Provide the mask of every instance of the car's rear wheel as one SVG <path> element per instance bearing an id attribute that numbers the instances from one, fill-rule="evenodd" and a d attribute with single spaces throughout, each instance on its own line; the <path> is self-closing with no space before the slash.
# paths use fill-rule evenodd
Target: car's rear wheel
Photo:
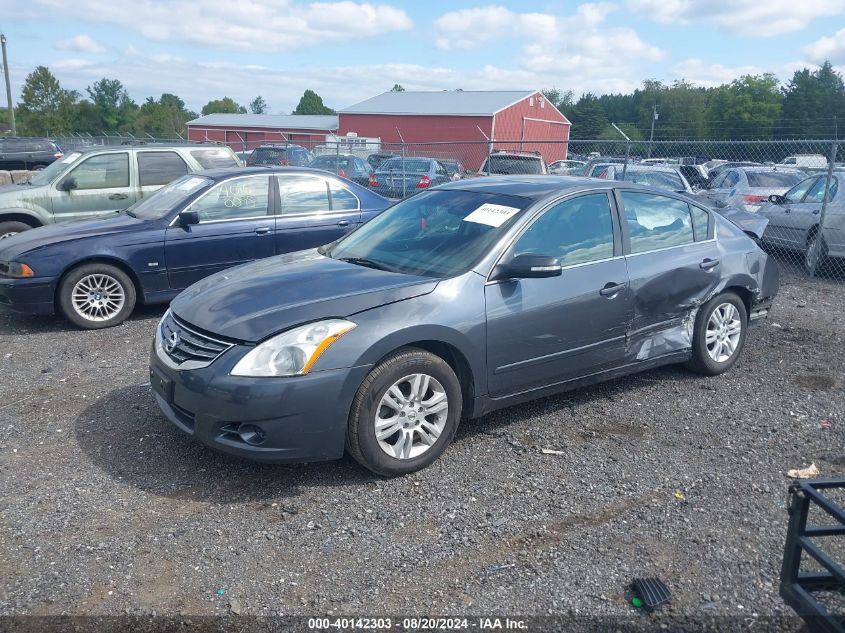
<path id="1" fill-rule="evenodd" d="M 420 349 L 406 348 L 385 359 L 370 372 L 358 390 L 350 412 L 346 441 L 347 451 L 363 466 L 381 475 L 394 476 L 410 473 L 428 466 L 440 456 L 453 438 L 460 419 L 463 399 L 460 383 L 451 367 L 440 357 Z"/>
<path id="2" fill-rule="evenodd" d="M 4 222 L 0 222 L 0 240 L 11 237 L 32 228 L 31 226 L 25 223 L 17 221 L 6 221 Z"/>
<path id="3" fill-rule="evenodd" d="M 93 263 L 80 266 L 70 271 L 61 281 L 58 292 L 59 307 L 64 317 L 72 323 L 84 329 L 102 329 L 120 324 L 131 314 L 136 302 L 136 294 L 134 285 L 126 273 L 111 264 Z"/>
<path id="4" fill-rule="evenodd" d="M 747 311 L 745 305 L 738 295 L 727 291 L 715 297 L 702 306 L 697 314 L 692 341 L 692 357 L 687 366 L 694 371 L 711 376 L 723 373 L 729 369 L 736 363 L 744 345 L 747 331 Z"/>
<path id="5" fill-rule="evenodd" d="M 826 262 L 827 257 L 826 253 L 827 249 L 823 238 L 818 231 L 814 231 L 809 237 L 807 241 L 803 262 L 805 270 L 808 274 L 813 274 L 823 268 Z"/>

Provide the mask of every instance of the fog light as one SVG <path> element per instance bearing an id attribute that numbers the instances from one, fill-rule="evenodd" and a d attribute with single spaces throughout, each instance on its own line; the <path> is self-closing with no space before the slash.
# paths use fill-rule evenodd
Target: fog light
<path id="1" fill-rule="evenodd" d="M 264 442 L 266 435 L 264 431 L 258 426 L 251 424 L 241 424 L 239 427 L 237 432 L 243 442 L 252 445 L 259 445 Z"/>

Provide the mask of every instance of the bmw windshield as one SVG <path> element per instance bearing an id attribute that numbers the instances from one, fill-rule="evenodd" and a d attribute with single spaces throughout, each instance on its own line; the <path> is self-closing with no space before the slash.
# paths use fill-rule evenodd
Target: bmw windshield
<path id="1" fill-rule="evenodd" d="M 531 200 L 516 196 L 453 190 L 435 190 L 416 195 L 393 206 L 338 242 L 322 249 L 322 253 L 332 258 L 392 272 L 440 278 L 450 277 L 467 271 L 512 224 L 523 210 L 530 205 Z"/>

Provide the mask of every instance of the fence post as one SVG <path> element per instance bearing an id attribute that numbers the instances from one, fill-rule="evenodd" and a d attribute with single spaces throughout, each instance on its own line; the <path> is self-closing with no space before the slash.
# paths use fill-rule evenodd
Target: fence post
<path id="1" fill-rule="evenodd" d="M 838 151 L 838 141 L 834 140 L 832 144 L 831 151 L 828 163 L 824 195 L 820 213 L 818 237 L 819 243 L 818 249 L 824 249 L 824 233 L 825 219 L 828 202 L 828 197 L 829 189 L 832 179 L 833 170 Z M 813 263 L 810 272 L 810 277 L 815 277 L 818 262 L 820 258 L 817 258 Z"/>

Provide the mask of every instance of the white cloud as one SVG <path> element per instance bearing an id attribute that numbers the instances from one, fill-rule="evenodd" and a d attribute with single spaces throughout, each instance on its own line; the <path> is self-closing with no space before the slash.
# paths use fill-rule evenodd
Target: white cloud
<path id="1" fill-rule="evenodd" d="M 845 0 L 746 0 L 711 0 L 707 2 L 700 0 L 627 0 L 628 7 L 633 12 L 665 24 L 695 24 L 710 23 L 725 31 L 754 36 L 768 36 L 799 31 L 805 28 L 813 19 L 845 14 Z"/>
<path id="2" fill-rule="evenodd" d="M 499 86 L 533 87 L 557 85 L 576 92 L 591 91 L 601 92 L 629 90 L 639 86 L 640 64 L 659 61 L 665 56 L 662 50 L 642 40 L 633 28 L 608 26 L 605 19 L 616 8 L 612 3 L 584 3 L 570 16 L 545 13 L 519 13 L 498 5 L 451 11 L 435 19 L 435 44 L 442 50 L 476 48 L 492 42 L 514 41 L 517 69 L 510 71 L 487 66 L 483 71 L 484 76 L 500 78 Z"/>
<path id="3" fill-rule="evenodd" d="M 804 51 L 809 59 L 820 64 L 827 60 L 834 64 L 840 63 L 845 64 L 845 29 L 841 29 L 831 36 L 821 38 L 804 47 Z"/>
<path id="4" fill-rule="evenodd" d="M 94 66 L 94 62 L 85 59 L 75 58 L 65 58 L 54 61 L 51 66 L 55 69 L 62 70 L 74 70 L 88 68 Z"/>
<path id="5" fill-rule="evenodd" d="M 74 5 L 74 14 L 93 22 L 112 24 L 134 31 L 149 39 L 157 41 L 177 41 L 216 48 L 265 51 L 294 49 L 327 41 L 348 41 L 411 28 L 412 21 L 405 11 L 389 5 L 347 1 L 305 3 L 288 0 L 239 0 L 235 2 L 199 2 L 195 0 L 148 0 L 141 5 L 134 0 L 78 0 Z M 28 17 L 63 14 L 66 10 L 66 0 L 32 0 L 28 7 L 21 11 L 16 0 L 0 0 L 0 13 Z"/>
<path id="6" fill-rule="evenodd" d="M 56 45 L 56 49 L 75 51 L 94 54 L 106 52 L 106 49 L 86 34 L 81 34 L 71 38 L 59 41 Z"/>
<path id="7" fill-rule="evenodd" d="M 707 87 L 714 87 L 731 82 L 744 75 L 758 75 L 768 71 L 757 66 L 750 65 L 730 67 L 719 64 L 711 64 L 697 58 L 689 58 L 674 65 L 672 69 L 674 79 L 683 79 L 698 86 Z"/>

